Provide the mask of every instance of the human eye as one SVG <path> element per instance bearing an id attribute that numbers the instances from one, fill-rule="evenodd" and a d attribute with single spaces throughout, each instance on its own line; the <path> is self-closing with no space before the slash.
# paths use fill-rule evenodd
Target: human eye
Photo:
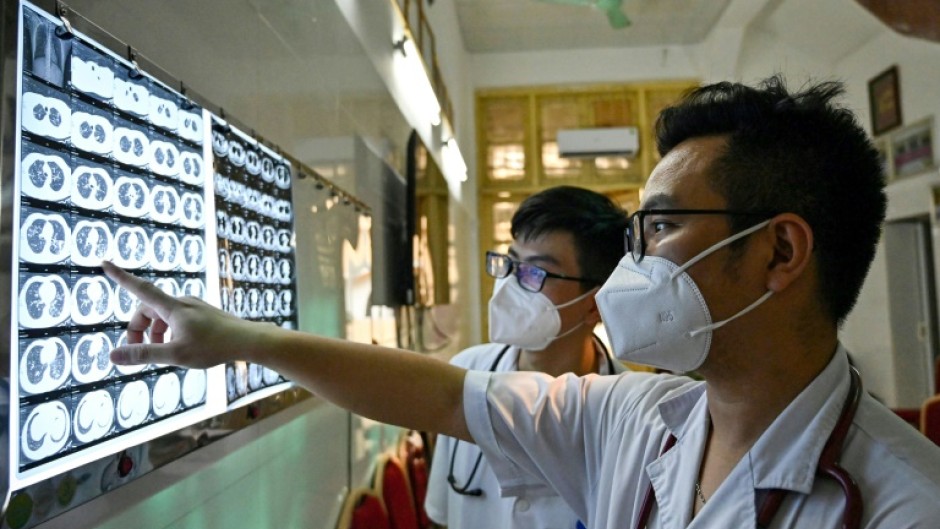
<path id="1" fill-rule="evenodd" d="M 650 236 L 654 236 L 677 226 L 677 223 L 673 217 L 665 214 L 657 214 L 647 217 L 645 224 L 645 235 Z"/>
<path id="2" fill-rule="evenodd" d="M 651 221 L 651 228 L 654 233 L 658 233 L 665 230 L 672 225 L 669 221 L 662 220 Z"/>
<path id="3" fill-rule="evenodd" d="M 519 262 L 517 266 L 518 271 L 517 275 L 520 285 L 527 290 L 536 292 L 540 290 L 547 274 L 545 270 L 535 265 L 523 262 Z"/>

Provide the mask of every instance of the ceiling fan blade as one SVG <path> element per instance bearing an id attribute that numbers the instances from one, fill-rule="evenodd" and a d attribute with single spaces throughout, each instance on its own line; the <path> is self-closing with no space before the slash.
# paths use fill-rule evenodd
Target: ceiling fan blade
<path id="1" fill-rule="evenodd" d="M 592 7 L 605 13 L 612 28 L 619 29 L 627 27 L 631 25 L 631 21 L 622 10 L 622 0 L 536 0 L 546 3 L 550 3 L 579 6 L 587 6 Z"/>
<path id="2" fill-rule="evenodd" d="M 619 7 L 614 7 L 606 11 L 608 20 L 612 28 L 619 29 L 625 28 L 630 26 L 631 22 L 627 16 L 622 11 Z"/>

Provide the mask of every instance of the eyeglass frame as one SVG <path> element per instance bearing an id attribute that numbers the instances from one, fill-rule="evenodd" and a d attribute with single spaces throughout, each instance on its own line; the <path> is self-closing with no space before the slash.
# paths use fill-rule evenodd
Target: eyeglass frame
<path id="1" fill-rule="evenodd" d="M 640 263 L 646 254 L 646 239 L 643 229 L 643 218 L 651 214 L 674 215 L 694 215 L 698 214 L 711 215 L 745 216 L 770 218 L 778 214 L 774 212 L 764 211 L 745 211 L 722 209 L 660 209 L 639 209 L 629 216 L 624 231 L 624 242 L 625 254 L 630 254 L 636 263 Z M 634 241 L 639 238 L 639 259 L 633 249 Z M 635 236 L 634 231 L 639 231 L 639 237 Z"/>
<path id="2" fill-rule="evenodd" d="M 559 279 L 599 285 L 604 282 L 596 279 L 570 276 L 562 274 L 552 273 L 537 265 L 523 261 L 517 260 L 506 254 L 502 254 L 494 251 L 487 251 L 486 253 L 484 266 L 487 274 L 496 279 L 502 279 L 514 275 L 521 288 L 529 292 L 538 293 L 543 289 L 546 281 L 549 278 Z M 544 274 L 537 290 L 533 290 L 524 285 L 519 276 L 520 267 L 530 268 L 538 271 Z M 488 264 L 491 256 L 493 256 L 506 259 L 510 264 L 505 274 L 501 276 L 491 273 Z"/>

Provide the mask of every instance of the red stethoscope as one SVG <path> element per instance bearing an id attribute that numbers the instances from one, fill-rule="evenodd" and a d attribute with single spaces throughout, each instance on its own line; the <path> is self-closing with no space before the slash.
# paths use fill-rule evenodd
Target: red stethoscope
<path id="1" fill-rule="evenodd" d="M 838 421 L 826 443 L 820 456 L 817 467 L 817 474 L 828 476 L 838 482 L 845 496 L 845 504 L 843 514 L 842 529 L 859 529 L 863 506 L 863 501 L 858 487 L 851 475 L 839 465 L 845 439 L 853 421 L 861 396 L 862 390 L 860 376 L 854 367 L 850 367 L 851 386 Z M 757 528 L 767 529 L 779 509 L 788 491 L 781 489 L 771 489 L 767 493 L 759 509 L 757 519 Z M 635 528 L 644 529 L 647 525 L 654 501 L 652 482 L 647 489 L 643 504 Z M 675 436 L 669 435 L 660 457 L 671 449 L 676 441 Z"/>

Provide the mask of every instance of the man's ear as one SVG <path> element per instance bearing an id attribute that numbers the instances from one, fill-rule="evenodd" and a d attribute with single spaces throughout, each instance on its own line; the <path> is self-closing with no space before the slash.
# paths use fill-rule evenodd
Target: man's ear
<path id="1" fill-rule="evenodd" d="M 589 297 L 591 306 L 584 320 L 586 325 L 592 328 L 597 324 L 601 322 L 601 318 L 598 306 L 596 300 L 593 295 Z M 594 293 L 596 296 L 596 288 Z"/>
<path id="2" fill-rule="evenodd" d="M 812 259 L 814 243 L 814 239 L 812 229 L 802 217 L 793 213 L 785 213 L 777 216 L 772 219 L 769 226 L 773 239 L 773 256 L 768 266 L 767 288 L 777 293 L 786 289 L 805 272 Z"/>

